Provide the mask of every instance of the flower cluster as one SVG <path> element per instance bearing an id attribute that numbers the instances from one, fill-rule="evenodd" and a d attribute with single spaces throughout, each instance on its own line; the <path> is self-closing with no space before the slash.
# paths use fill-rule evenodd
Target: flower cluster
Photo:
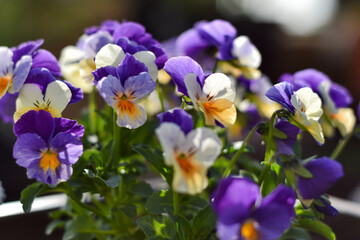
<path id="1" fill-rule="evenodd" d="M 214 238 L 256 240 L 287 239 L 300 232 L 304 236 L 309 230 L 331 239 L 332 233 L 325 233 L 321 227 L 323 215 L 336 215 L 337 211 L 331 204 L 326 194 L 332 185 L 343 176 L 342 166 L 336 159 L 354 132 L 356 120 L 353 110 L 348 106 L 353 102 L 349 92 L 323 73 L 313 69 L 307 69 L 291 74 L 283 74 L 274 86 L 268 77 L 260 71 L 261 57 L 260 52 L 247 36 L 237 36 L 237 29 L 226 21 L 218 19 L 210 22 L 203 21 L 181 34 L 170 44 L 173 51 L 168 51 L 140 24 L 133 22 L 104 21 L 101 25 L 87 28 L 75 46 L 64 47 L 59 62 L 50 52 L 39 48 L 43 40 L 24 43 L 14 48 L 0 47 L 0 114 L 5 122 L 14 122 L 14 133 L 18 137 L 12 152 L 17 164 L 27 169 L 28 177 L 40 181 L 31 187 L 39 191 L 30 196 L 24 192 L 23 199 L 52 191 L 64 192 L 71 200 L 65 211 L 68 223 L 63 223 L 63 215 L 55 220 L 56 226 L 65 227 L 65 233 L 77 239 L 209 239 Z M 308 132 L 321 146 L 326 138 L 335 134 L 337 128 L 344 139 L 330 156 L 314 156 L 304 159 L 300 150 L 302 136 Z M 62 117 L 64 108 L 83 99 L 83 92 L 89 95 L 88 110 L 83 113 L 80 122 Z M 252 156 L 249 141 L 255 133 L 261 136 L 266 144 L 264 160 L 261 164 Z M 155 186 L 147 183 L 155 171 L 167 185 Z M 107 104 L 101 109 L 97 107 L 96 94 L 100 95 Z M 90 197 L 91 205 L 81 200 L 85 192 Z M 149 110 L 155 104 L 157 111 Z M 89 228 L 83 229 L 84 222 Z"/>

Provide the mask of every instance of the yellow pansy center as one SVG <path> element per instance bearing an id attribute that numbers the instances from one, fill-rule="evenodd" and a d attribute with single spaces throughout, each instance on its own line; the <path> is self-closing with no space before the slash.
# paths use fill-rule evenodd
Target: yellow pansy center
<path id="1" fill-rule="evenodd" d="M 4 76 L 0 76 L 0 96 L 3 96 L 7 91 L 9 87 L 12 83 L 13 78 L 11 77 L 13 76 L 6 75 Z"/>
<path id="2" fill-rule="evenodd" d="M 40 166 L 43 170 L 45 173 L 50 168 L 51 171 L 55 171 L 56 169 L 60 164 L 60 162 L 57 156 L 59 155 L 55 152 L 49 151 L 49 150 L 42 153 L 42 157 L 40 161 Z"/>
<path id="3" fill-rule="evenodd" d="M 256 221 L 252 220 L 248 220 L 242 225 L 241 230 L 241 236 L 246 240 L 258 240 L 259 238 L 259 234 L 257 230 L 258 224 Z"/>
<path id="4" fill-rule="evenodd" d="M 186 154 L 182 153 L 176 157 L 177 162 L 179 165 L 181 169 L 183 174 L 188 177 L 192 175 L 193 175 L 196 170 L 196 168 L 192 161 L 191 160 L 191 156 L 187 156 Z"/>

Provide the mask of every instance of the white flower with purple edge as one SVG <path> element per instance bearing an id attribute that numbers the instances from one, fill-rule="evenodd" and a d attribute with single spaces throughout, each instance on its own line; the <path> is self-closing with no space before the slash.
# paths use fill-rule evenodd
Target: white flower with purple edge
<path id="1" fill-rule="evenodd" d="M 132 129 L 137 128 L 145 123 L 147 118 L 146 111 L 137 103 L 146 97 L 156 88 L 156 84 L 151 77 L 146 66 L 142 63 L 138 61 L 130 54 L 126 53 L 125 57 L 118 67 L 110 66 L 97 69 L 94 73 L 95 79 L 97 83 L 97 88 L 100 94 L 108 104 L 110 106 L 114 108 L 118 115 L 117 122 L 118 126 Z"/>
<path id="2" fill-rule="evenodd" d="M 208 183 L 207 170 L 214 163 L 221 151 L 222 147 L 222 143 L 218 136 L 209 129 L 204 127 L 195 129 L 192 130 L 192 120 L 191 116 L 183 110 L 178 109 L 171 113 L 161 114 L 159 118 L 162 122 L 159 128 L 156 129 L 156 134 L 164 152 L 165 164 L 174 168 L 174 175 L 172 184 L 172 188 L 176 191 L 181 193 L 185 193 L 193 195 L 200 193 L 206 188 Z"/>

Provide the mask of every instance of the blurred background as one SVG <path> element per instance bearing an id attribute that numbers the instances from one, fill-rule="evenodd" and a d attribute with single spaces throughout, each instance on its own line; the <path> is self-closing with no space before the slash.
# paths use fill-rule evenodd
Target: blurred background
<path id="1" fill-rule="evenodd" d="M 360 98 L 360 50 L 359 42 L 360 24 L 360 1 L 356 0 L 192 0 L 171 1 L 166 0 L 48 0 L 0 0 L 0 46 L 14 46 L 26 41 L 42 38 L 46 41 L 42 47 L 52 52 L 58 58 L 62 48 L 68 45 L 74 45 L 83 32 L 83 28 L 98 24 L 107 19 L 136 21 L 144 25 L 153 36 L 161 42 L 176 36 L 191 27 L 196 21 L 220 18 L 230 21 L 237 29 L 239 35 L 248 35 L 261 52 L 263 60 L 260 68 L 275 83 L 280 75 L 285 72 L 293 73 L 306 68 L 315 68 L 326 73 L 334 81 L 346 86 L 354 97 L 352 108 L 356 108 Z M 18 200 L 22 189 L 31 182 L 26 177 L 26 169 L 17 166 L 12 157 L 12 148 L 16 139 L 12 132 L 12 125 L 0 124 L 0 177 L 7 196 L 6 201 Z M 353 139 L 338 160 L 344 165 L 345 176 L 328 192 L 333 195 L 360 202 L 360 177 L 359 140 Z M 339 134 L 333 139 L 328 139 L 324 147 L 318 147 L 312 139 L 305 139 L 303 156 L 307 157 L 315 154 L 319 156 L 329 155 L 339 139 Z M 346 220 L 342 216 L 327 220 L 341 239 L 354 239 L 356 229 L 349 229 L 356 219 Z M 66 110 L 64 117 L 69 117 L 79 110 L 76 106 Z"/>

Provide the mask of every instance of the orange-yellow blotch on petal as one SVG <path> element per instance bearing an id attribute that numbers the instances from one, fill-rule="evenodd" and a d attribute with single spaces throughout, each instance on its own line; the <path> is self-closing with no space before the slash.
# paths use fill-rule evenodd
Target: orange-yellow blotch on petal
<path id="1" fill-rule="evenodd" d="M 58 159 L 57 155 L 59 155 L 55 152 L 47 151 L 43 153 L 42 152 L 42 157 L 40 161 L 40 166 L 43 170 L 45 173 L 50 168 L 51 171 L 55 171 L 58 166 L 60 165 L 60 161 Z"/>
<path id="2" fill-rule="evenodd" d="M 44 104 L 44 105 L 33 106 L 29 106 L 23 107 L 17 110 L 14 114 L 14 122 L 17 122 L 23 114 L 27 113 L 29 111 L 33 110 L 38 111 L 43 110 L 49 112 L 52 116 L 54 118 L 60 118 L 62 115 L 60 111 L 54 108 L 48 106 Z"/>
<path id="3" fill-rule="evenodd" d="M 236 109 L 233 103 L 230 101 L 226 99 L 216 99 L 218 100 L 205 102 L 202 104 L 206 119 L 206 125 L 214 126 L 216 125 L 215 120 L 219 122 L 225 127 L 229 126 L 234 124 L 236 119 L 237 114 Z"/>
<path id="4" fill-rule="evenodd" d="M 248 220 L 242 225 L 241 230 L 241 236 L 246 240 L 258 240 L 259 238 L 259 234 L 257 228 L 258 223 L 253 220 Z"/>
<path id="5" fill-rule="evenodd" d="M 1 76 L 0 79 L 0 98 L 5 95 L 12 81 L 12 78 L 8 76 Z"/>

